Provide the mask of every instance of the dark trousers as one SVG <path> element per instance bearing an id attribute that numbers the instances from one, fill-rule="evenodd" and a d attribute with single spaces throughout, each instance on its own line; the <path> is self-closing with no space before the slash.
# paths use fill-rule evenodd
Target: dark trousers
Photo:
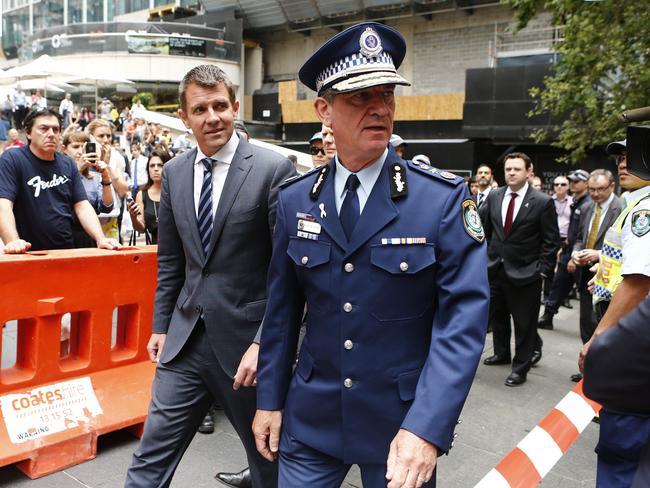
<path id="1" fill-rule="evenodd" d="M 650 484 L 650 439 L 641 453 L 637 470 L 635 476 L 634 481 L 631 488 L 647 488 Z"/>
<path id="2" fill-rule="evenodd" d="M 565 300 L 568 296 L 574 283 L 574 274 L 568 272 L 566 265 L 568 264 L 561 258 L 554 276 L 550 291 L 548 296 L 545 300 L 545 312 L 556 315 L 563 300 Z"/>
<path id="3" fill-rule="evenodd" d="M 515 354 L 512 361 L 512 373 L 526 375 L 531 366 L 531 358 L 534 350 L 541 350 L 541 340 L 537 333 L 537 324 L 540 306 L 540 298 L 542 283 L 541 278 L 527 285 L 514 285 L 506 275 L 502 266 L 490 282 L 491 295 L 489 316 L 493 332 L 494 353 L 501 358 L 511 358 L 510 339 L 511 335 L 510 316 L 513 318 L 515 334 Z"/>
<path id="4" fill-rule="evenodd" d="M 277 464 L 266 461 L 256 450 L 251 427 L 256 408 L 256 392 L 254 388 L 241 388 L 236 392 L 232 387 L 233 381 L 223 370 L 215 357 L 207 339 L 204 322 L 200 320 L 181 352 L 174 360 L 166 364 L 158 363 L 152 390 L 152 397 L 142 439 L 133 456 L 132 464 L 128 471 L 125 486 L 131 488 L 156 488 L 169 486 L 177 466 L 208 409 L 215 399 L 222 405 L 225 413 L 238 434 L 245 448 L 254 488 L 277 488 Z"/>
<path id="5" fill-rule="evenodd" d="M 589 280 L 590 280 L 594 277 L 593 273 L 589 271 L 589 266 L 584 266 L 579 271 L 578 288 L 580 296 L 580 315 L 579 319 L 580 325 L 580 333 L 583 344 L 589 340 L 595 331 L 597 324 L 592 297 L 587 288 Z"/>
<path id="6" fill-rule="evenodd" d="M 25 116 L 27 112 L 27 108 L 24 106 L 20 106 L 22 107 L 16 107 L 14 113 L 14 124 L 16 129 L 18 130 L 22 130 L 22 124 Z"/>
<path id="7" fill-rule="evenodd" d="M 638 468 L 642 453 L 650 438 L 650 418 L 619 414 L 603 408 L 600 413 L 600 425 L 599 440 L 596 449 L 598 456 L 596 488 L 627 488 L 631 486 Z"/>
<path id="8" fill-rule="evenodd" d="M 598 324 L 605 314 L 608 308 L 610 302 L 608 301 L 599 301 L 595 306 L 596 324 Z"/>
<path id="9" fill-rule="evenodd" d="M 291 436 L 287 429 L 283 428 L 280 442 L 279 475 L 278 488 L 339 488 L 348 472 L 351 466 L 334 457 L 327 455 L 304 444 Z M 363 488 L 385 488 L 388 482 L 385 477 L 387 469 L 387 464 L 363 464 L 359 466 L 361 473 Z M 430 481 L 422 486 L 426 488 L 436 488 L 435 472 Z"/>
<path id="10" fill-rule="evenodd" d="M 552 285 L 554 281 L 555 274 L 555 270 L 554 270 L 550 272 L 550 274 L 545 278 L 543 278 L 542 291 L 542 295 L 545 302 L 548 298 L 552 289 Z"/>

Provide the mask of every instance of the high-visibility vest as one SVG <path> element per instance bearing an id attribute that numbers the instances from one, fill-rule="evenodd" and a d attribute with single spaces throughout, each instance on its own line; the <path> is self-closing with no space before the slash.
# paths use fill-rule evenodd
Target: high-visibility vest
<path id="1" fill-rule="evenodd" d="M 618 286 L 623 279 L 621 271 L 623 259 L 622 236 L 622 229 L 626 218 L 631 211 L 644 199 L 650 197 L 650 194 L 645 193 L 631 201 L 619 215 L 615 222 L 606 232 L 600 254 L 598 269 L 594 280 L 595 285 L 593 293 L 593 303 L 594 305 L 602 301 L 611 301 L 612 296 Z"/>

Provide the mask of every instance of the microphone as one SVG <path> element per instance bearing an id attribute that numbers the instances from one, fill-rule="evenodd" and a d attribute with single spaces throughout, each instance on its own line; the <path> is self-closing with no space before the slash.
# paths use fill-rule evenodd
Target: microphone
<path id="1" fill-rule="evenodd" d="M 642 107 L 643 108 L 632 109 L 624 112 L 619 115 L 619 120 L 624 123 L 640 122 L 646 120 L 650 120 L 650 106 Z"/>

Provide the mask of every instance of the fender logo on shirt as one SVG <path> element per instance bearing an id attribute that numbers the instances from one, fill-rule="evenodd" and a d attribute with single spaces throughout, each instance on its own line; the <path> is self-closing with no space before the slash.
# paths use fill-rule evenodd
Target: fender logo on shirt
<path id="1" fill-rule="evenodd" d="M 52 177 L 51 181 L 43 181 L 40 176 L 36 176 L 31 179 L 26 183 L 34 188 L 34 197 L 37 198 L 39 197 L 41 190 L 52 188 L 66 183 L 71 180 L 65 175 L 59 176 L 57 176 L 55 172 Z"/>

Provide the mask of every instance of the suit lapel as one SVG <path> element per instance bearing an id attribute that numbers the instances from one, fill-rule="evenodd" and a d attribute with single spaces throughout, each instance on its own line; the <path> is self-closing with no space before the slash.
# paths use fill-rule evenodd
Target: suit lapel
<path id="1" fill-rule="evenodd" d="M 347 241 L 337 213 L 335 200 L 334 187 L 334 178 L 335 164 L 333 159 L 328 164 L 330 168 L 329 176 L 324 183 L 318 198 L 308 212 L 320 223 L 322 227 L 332 239 L 344 250 L 347 246 Z"/>
<path id="2" fill-rule="evenodd" d="M 397 208 L 390 197 L 389 186 L 388 166 L 391 153 L 389 151 L 389 155 L 384 163 L 378 178 L 377 179 L 351 236 L 349 245 L 347 246 L 346 255 L 352 254 L 368 240 L 399 215 Z"/>
<path id="3" fill-rule="evenodd" d="M 206 263 L 211 255 L 222 232 L 225 221 L 246 177 L 250 171 L 252 165 L 251 158 L 253 154 L 245 141 L 240 139 L 238 146 L 230 166 L 219 201 L 216 213 L 214 218 L 212 234 L 210 244 L 206 258 Z"/>
<path id="4" fill-rule="evenodd" d="M 535 197 L 534 192 L 535 190 L 530 186 L 529 186 L 523 200 L 518 212 L 513 222 L 508 236 L 511 235 L 518 225 L 525 221 L 534 204 Z"/>
<path id="5" fill-rule="evenodd" d="M 610 204 L 606 212 L 601 225 L 599 225 L 598 230 L 597 236 L 595 242 L 600 242 L 604 237 L 604 235 L 607 231 L 613 224 L 616 218 L 612 213 L 617 209 L 616 200 L 614 199 Z M 595 214 L 596 208 L 595 203 L 592 208 L 592 213 L 589 220 L 591 220 L 591 217 Z"/>
<path id="6" fill-rule="evenodd" d="M 201 256 L 203 255 L 202 245 L 198 229 L 197 217 L 195 208 L 194 193 L 194 163 L 197 154 L 197 150 L 193 148 L 187 155 L 184 166 L 181 170 L 183 180 L 188 196 L 187 198 L 183 197 L 181 202 L 184 207 L 183 212 L 186 216 L 187 220 L 190 224 L 189 226 L 190 230 L 191 238 L 196 248 L 198 249 Z"/>
<path id="7" fill-rule="evenodd" d="M 504 231 L 502 211 L 503 200 L 505 197 L 507 187 L 503 187 L 493 190 L 495 194 L 491 202 L 491 206 L 489 210 L 492 214 L 492 223 L 498 223 L 498 225 L 493 225 L 493 232 L 497 231 L 502 240 L 505 238 Z"/>

